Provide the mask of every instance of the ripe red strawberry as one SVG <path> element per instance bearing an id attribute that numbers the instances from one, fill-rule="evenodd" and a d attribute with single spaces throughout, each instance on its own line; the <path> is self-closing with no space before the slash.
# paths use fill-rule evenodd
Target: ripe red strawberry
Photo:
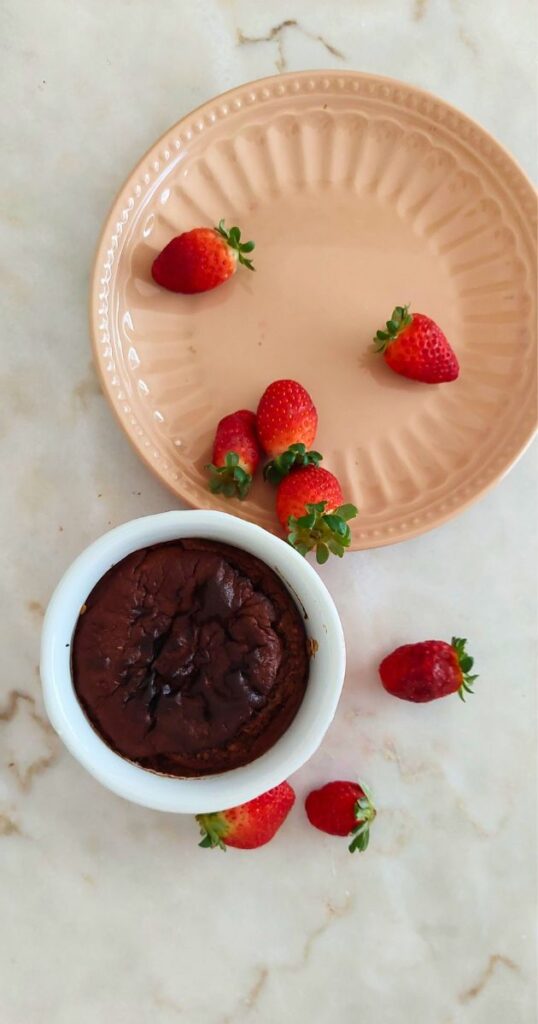
<path id="1" fill-rule="evenodd" d="M 379 669 L 381 680 L 386 690 L 393 695 L 402 699 L 415 702 L 427 702 L 457 692 L 463 701 L 466 693 L 473 693 L 472 686 L 478 676 L 469 674 L 475 661 L 465 651 L 466 639 L 452 638 L 451 645 L 443 641 L 435 640 L 400 646 L 381 662 Z"/>
<path id="2" fill-rule="evenodd" d="M 309 466 L 297 469 L 282 479 L 277 489 L 276 504 L 277 515 L 290 543 L 303 555 L 315 548 L 317 562 L 321 564 L 327 561 L 330 553 L 342 557 L 351 540 L 351 536 L 348 521 L 357 515 L 357 508 L 351 504 L 345 504 L 339 482 L 333 474 L 319 466 Z"/>
<path id="3" fill-rule="evenodd" d="M 315 439 L 318 421 L 317 411 L 311 397 L 303 386 L 294 380 L 276 380 L 267 387 L 259 403 L 257 413 L 257 429 L 262 446 L 271 459 L 264 471 L 264 478 L 276 484 L 295 466 L 317 465 L 322 459 L 320 453 L 308 450 Z"/>
<path id="4" fill-rule="evenodd" d="M 349 847 L 350 852 L 366 850 L 369 842 L 370 826 L 377 814 L 366 786 L 350 781 L 333 781 L 310 793 L 305 800 L 305 808 L 310 824 L 322 831 L 331 835 L 353 837 Z"/>
<path id="5" fill-rule="evenodd" d="M 383 353 L 385 361 L 395 372 L 408 378 L 427 383 L 439 383 L 454 381 L 459 376 L 459 366 L 457 358 L 442 330 L 433 320 L 423 314 L 418 313 L 410 314 L 408 306 L 397 306 L 393 311 L 391 319 L 386 323 L 386 330 L 378 330 L 374 342 L 377 351 Z"/>
<path id="6" fill-rule="evenodd" d="M 295 792 L 287 782 L 283 782 L 264 794 L 246 803 L 230 809 L 196 816 L 203 838 L 199 845 L 208 848 L 219 847 L 224 850 L 227 846 L 243 849 L 253 849 L 264 845 L 270 841 L 284 822 L 295 802 Z"/>
<path id="7" fill-rule="evenodd" d="M 256 432 L 256 418 L 253 412 L 246 410 L 240 410 L 223 418 L 218 424 L 213 449 L 213 462 L 205 467 L 210 473 L 210 490 L 214 493 L 222 493 L 227 497 L 239 497 L 242 501 L 247 495 L 260 460 L 260 452 Z"/>
<path id="8" fill-rule="evenodd" d="M 216 228 L 199 227 L 174 237 L 154 260 L 152 267 L 152 275 L 156 283 L 171 291 L 187 294 L 203 292 L 214 288 L 228 280 L 236 271 L 238 262 L 253 271 L 255 269 L 247 254 L 253 251 L 255 244 L 252 240 L 245 243 L 241 242 L 241 231 L 235 226 L 227 230 L 222 219 Z"/>
<path id="9" fill-rule="evenodd" d="M 305 467 L 294 470 L 291 474 L 281 481 L 277 490 L 277 515 L 284 529 L 288 526 L 290 516 L 297 518 L 304 515 L 306 504 L 324 502 L 325 511 L 330 512 L 343 504 L 344 499 L 340 483 L 332 473 L 322 467 Z"/>

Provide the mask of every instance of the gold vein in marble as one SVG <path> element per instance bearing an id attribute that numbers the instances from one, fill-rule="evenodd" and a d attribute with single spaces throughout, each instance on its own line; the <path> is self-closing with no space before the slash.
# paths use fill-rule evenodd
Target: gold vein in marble
<path id="1" fill-rule="evenodd" d="M 0 813 L 0 836 L 20 835 L 21 833 L 19 826 L 8 814 Z"/>
<path id="2" fill-rule="evenodd" d="M 240 1001 L 239 1006 L 222 1020 L 222 1024 L 235 1024 L 239 1019 L 257 1006 L 271 976 L 275 974 L 295 974 L 307 967 L 314 947 L 320 939 L 336 920 L 343 918 L 352 910 L 355 902 L 352 893 L 347 892 L 343 903 L 339 906 L 335 905 L 328 899 L 325 904 L 326 914 L 322 921 L 306 938 L 300 957 L 296 963 L 278 965 L 272 970 L 265 965 L 261 965 L 257 968 L 255 978 L 246 994 Z"/>
<path id="3" fill-rule="evenodd" d="M 283 34 L 286 29 L 294 28 L 307 38 L 320 43 L 328 53 L 340 60 L 346 59 L 343 53 L 333 45 L 327 41 L 323 35 L 312 33 L 303 27 L 294 19 L 287 19 L 270 29 L 265 36 L 248 36 L 238 27 L 237 32 L 238 45 L 266 43 L 275 42 L 277 47 L 277 55 L 275 59 L 275 66 L 279 74 L 287 69 L 287 61 L 283 47 Z"/>
<path id="4" fill-rule="evenodd" d="M 470 1002 L 476 998 L 482 991 L 491 978 L 498 966 L 503 966 L 513 972 L 519 972 L 519 968 L 516 963 L 506 956 L 499 954 L 491 954 L 486 967 L 476 983 L 459 995 L 459 1003 L 465 1004 Z"/>
<path id="5" fill-rule="evenodd" d="M 85 411 L 88 407 L 89 401 L 93 398 L 102 396 L 101 388 L 93 366 L 93 362 L 89 362 L 86 375 L 73 387 L 73 398 Z"/>
<path id="6" fill-rule="evenodd" d="M 427 10 L 428 4 L 428 0 L 414 0 L 412 16 L 414 21 L 418 21 L 422 20 L 425 16 Z"/>
<path id="7" fill-rule="evenodd" d="M 35 699 L 31 695 L 19 690 L 13 690 L 8 694 L 5 706 L 0 711 L 0 725 L 9 723 L 15 718 L 20 708 L 26 706 L 30 717 L 37 725 L 46 738 L 47 752 L 31 761 L 24 768 L 15 760 L 10 760 L 7 765 L 8 769 L 12 772 L 22 790 L 27 791 L 30 787 L 35 776 L 42 773 L 56 761 L 59 755 L 59 742 L 47 719 L 37 711 Z"/>
<path id="8" fill-rule="evenodd" d="M 45 609 L 40 601 L 34 600 L 30 600 L 25 603 L 28 611 L 39 618 L 43 618 L 45 613 Z"/>

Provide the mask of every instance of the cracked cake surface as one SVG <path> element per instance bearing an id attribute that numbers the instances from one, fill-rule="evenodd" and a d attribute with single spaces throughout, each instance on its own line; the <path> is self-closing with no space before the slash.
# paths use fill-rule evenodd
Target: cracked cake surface
<path id="1" fill-rule="evenodd" d="M 271 568 L 248 552 L 210 540 L 184 539 L 137 550 L 112 567 L 96 584 L 86 601 L 76 626 L 72 648 L 73 679 L 77 697 L 98 735 L 121 756 L 155 772 L 184 777 L 219 773 L 249 763 L 269 749 L 291 724 L 305 693 L 309 661 L 305 626 L 294 599 Z"/>

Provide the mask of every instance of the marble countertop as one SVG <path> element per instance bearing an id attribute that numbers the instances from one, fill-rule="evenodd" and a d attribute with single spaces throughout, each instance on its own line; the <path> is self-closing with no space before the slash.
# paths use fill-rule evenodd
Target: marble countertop
<path id="1" fill-rule="evenodd" d="M 349 668 L 338 716 L 317 756 L 293 778 L 299 804 L 276 841 L 253 854 L 200 852 L 193 820 L 151 812 L 125 802 L 103 789 L 63 750 L 44 717 L 38 671 L 39 634 L 44 607 L 59 576 L 82 547 L 115 523 L 171 507 L 172 499 L 140 463 L 111 416 L 91 366 L 87 329 L 88 276 L 100 224 L 124 176 L 154 139 L 194 105 L 242 81 L 290 68 L 349 67 L 401 77 L 439 94 L 486 125 L 531 174 L 535 174 L 535 19 L 531 0 L 340 0 L 270 0 L 262 5 L 249 0 L 98 0 L 91 4 L 6 0 L 3 6 L 4 171 L 1 223 L 5 300 L 0 388 L 0 443 L 5 476 L 0 498 L 3 596 L 0 632 L 4 663 L 0 684 L 0 1018 L 3 1024 L 291 1024 L 330 1024 L 343 1018 L 373 1024 L 529 1024 L 534 1020 L 535 819 L 535 459 L 530 451 L 494 491 L 452 523 L 404 545 L 346 556 L 323 569 L 347 632 Z M 452 634 L 468 636 L 481 677 L 465 708 L 457 699 L 419 707 L 394 701 L 378 685 L 375 667 L 389 644 Z M 344 842 L 312 832 L 301 811 L 302 798 L 314 783 L 357 773 L 373 786 L 380 811 L 368 854 L 350 857 Z"/>

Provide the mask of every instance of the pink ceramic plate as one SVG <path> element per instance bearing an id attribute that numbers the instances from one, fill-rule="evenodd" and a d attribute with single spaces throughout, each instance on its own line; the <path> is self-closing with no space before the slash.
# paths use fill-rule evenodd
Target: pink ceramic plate
<path id="1" fill-rule="evenodd" d="M 272 489 L 257 481 L 247 501 L 230 503 L 209 493 L 204 472 L 217 419 L 228 412 L 255 405 L 265 386 L 276 377 L 296 377 L 310 390 L 320 412 L 317 446 L 361 513 L 353 532 L 353 548 L 366 548 L 405 539 L 439 524 L 477 498 L 508 469 L 532 437 L 536 418 L 535 191 L 509 155 L 479 126 L 438 99 L 402 83 L 361 73 L 315 73 L 287 74 L 246 85 L 209 102 L 172 128 L 144 157 L 122 189 L 105 224 L 96 257 L 91 298 L 92 343 L 103 386 L 124 430 L 149 466 L 180 498 L 197 507 L 227 509 L 276 531 Z M 214 225 L 223 217 L 256 241 L 255 274 L 243 270 L 215 292 L 190 297 L 159 290 L 150 277 L 152 259 L 174 234 L 198 225 Z M 427 386 L 397 377 L 370 351 L 371 338 L 397 305 L 407 303 L 437 319 L 448 335 L 461 363 L 461 378 L 453 384 Z"/>

